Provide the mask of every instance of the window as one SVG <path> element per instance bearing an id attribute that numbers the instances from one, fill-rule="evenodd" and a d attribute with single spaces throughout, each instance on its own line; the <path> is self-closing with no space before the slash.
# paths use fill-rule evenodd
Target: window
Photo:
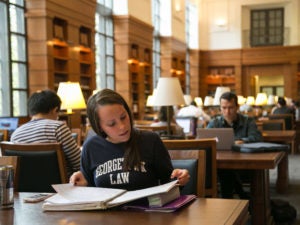
<path id="1" fill-rule="evenodd" d="M 284 96 L 284 86 L 260 86 L 260 92 L 266 93 L 268 95 L 283 96 Z"/>
<path id="2" fill-rule="evenodd" d="M 11 117 L 23 116 L 27 116 L 27 106 L 26 104 L 28 95 L 27 54 L 26 32 L 25 17 L 24 15 L 25 11 L 24 0 L 14 0 L 6 1 L 0 0 L 0 25 L 1 29 L 0 34 L 1 47 L 0 52 L 0 117 L 8 116 Z"/>
<path id="3" fill-rule="evenodd" d="M 96 62 L 96 85 L 97 89 L 109 88 L 115 90 L 114 60 L 114 51 L 113 28 L 113 23 L 112 14 L 113 0 L 98 0 L 95 18 L 95 29 L 96 33 L 95 36 L 96 56 L 95 54 Z"/>
<path id="4" fill-rule="evenodd" d="M 184 93 L 189 94 L 190 94 L 190 58 L 189 49 L 191 42 L 191 34 L 194 32 L 191 32 L 192 16 L 194 16 L 193 12 L 196 12 L 192 10 L 192 4 L 191 4 L 188 2 L 186 6 L 186 19 L 185 17 L 186 31 L 185 29 L 187 44 L 186 54 L 185 65 L 185 75 L 186 73 L 185 88 Z M 194 33 L 196 33 L 195 31 Z"/>
<path id="5" fill-rule="evenodd" d="M 251 47 L 260 46 L 283 45 L 284 41 L 284 12 L 283 8 L 278 8 L 274 9 L 252 10 L 251 13 Z"/>
<path id="6" fill-rule="evenodd" d="M 159 37 L 160 31 L 159 33 L 161 20 L 160 17 L 160 0 L 153 0 L 152 3 L 152 21 L 154 26 L 153 41 L 152 57 L 153 59 L 153 70 L 152 68 L 153 74 L 153 87 L 156 87 L 157 85 L 158 80 L 160 76 L 161 70 L 161 65 L 160 67 L 161 60 L 160 62 L 161 57 L 160 53 L 161 49 L 160 42 L 160 35 Z"/>

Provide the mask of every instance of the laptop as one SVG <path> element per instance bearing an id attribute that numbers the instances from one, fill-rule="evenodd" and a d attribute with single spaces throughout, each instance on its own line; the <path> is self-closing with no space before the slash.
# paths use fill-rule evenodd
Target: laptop
<path id="1" fill-rule="evenodd" d="M 177 124 L 181 127 L 183 128 L 183 132 L 186 134 L 196 135 L 197 121 L 198 119 L 195 117 L 176 117 L 175 119 Z"/>
<path id="2" fill-rule="evenodd" d="M 232 128 L 197 128 L 197 134 L 196 138 L 198 139 L 205 138 L 216 138 L 216 149 L 219 150 L 231 150 L 233 145 L 234 145 L 234 132 Z"/>
<path id="3" fill-rule="evenodd" d="M 19 121 L 19 118 L 15 117 L 0 117 L 0 129 L 7 130 L 8 130 L 9 134 L 9 138 L 11 134 L 17 129 Z"/>

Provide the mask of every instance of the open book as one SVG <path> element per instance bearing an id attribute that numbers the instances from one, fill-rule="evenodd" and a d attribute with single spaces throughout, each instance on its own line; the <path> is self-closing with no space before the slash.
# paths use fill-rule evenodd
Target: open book
<path id="1" fill-rule="evenodd" d="M 176 181 L 172 181 L 165 184 L 139 190 L 133 191 L 128 191 L 121 189 L 106 188 L 94 187 L 85 187 L 75 186 L 71 184 L 64 184 L 52 185 L 57 193 L 51 197 L 45 200 L 45 202 L 43 205 L 43 210 L 48 211 L 64 211 L 87 210 L 105 209 L 113 207 L 139 199 L 148 198 L 153 207 L 158 207 L 179 197 L 179 188 Z M 170 193 L 171 199 L 165 196 L 163 200 L 160 195 L 164 193 Z M 150 199 L 147 197 L 151 197 Z M 161 202 L 159 199 L 161 198 Z"/>

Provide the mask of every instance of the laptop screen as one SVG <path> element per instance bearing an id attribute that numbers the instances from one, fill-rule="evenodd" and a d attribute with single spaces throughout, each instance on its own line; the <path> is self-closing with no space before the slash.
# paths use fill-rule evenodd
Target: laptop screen
<path id="1" fill-rule="evenodd" d="M 196 135 L 197 122 L 197 118 L 195 117 L 176 117 L 176 123 L 181 127 L 182 127 L 185 134 L 189 134 Z"/>
<path id="2" fill-rule="evenodd" d="M 5 117 L 7 118 L 2 117 L 1 119 L 0 117 L 0 129 L 10 130 L 8 131 L 12 132 L 16 129 L 17 129 L 19 121 L 19 118 L 13 117 Z"/>
<path id="3" fill-rule="evenodd" d="M 216 146 L 217 150 L 231 150 L 232 147 L 234 143 L 234 132 L 232 128 L 197 128 L 197 134 L 196 138 L 200 139 L 201 138 L 216 138 Z"/>

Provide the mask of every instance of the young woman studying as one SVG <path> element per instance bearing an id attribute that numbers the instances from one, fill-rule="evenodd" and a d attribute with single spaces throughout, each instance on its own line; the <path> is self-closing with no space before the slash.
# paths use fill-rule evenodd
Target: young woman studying
<path id="1" fill-rule="evenodd" d="M 141 131 L 133 128 L 133 120 L 131 112 L 128 105 L 121 95 L 109 89 L 104 89 L 89 98 L 87 106 L 87 114 L 92 127 L 96 135 L 86 140 L 83 146 L 81 158 L 81 170 L 73 174 L 70 179 L 70 182 L 81 186 L 90 186 L 114 188 L 119 188 L 129 190 L 135 190 L 154 186 L 168 182 L 175 177 L 180 185 L 185 185 L 188 181 L 190 176 L 187 170 L 181 169 L 173 169 L 170 157 L 159 136 L 153 132 L 145 131 Z"/>

